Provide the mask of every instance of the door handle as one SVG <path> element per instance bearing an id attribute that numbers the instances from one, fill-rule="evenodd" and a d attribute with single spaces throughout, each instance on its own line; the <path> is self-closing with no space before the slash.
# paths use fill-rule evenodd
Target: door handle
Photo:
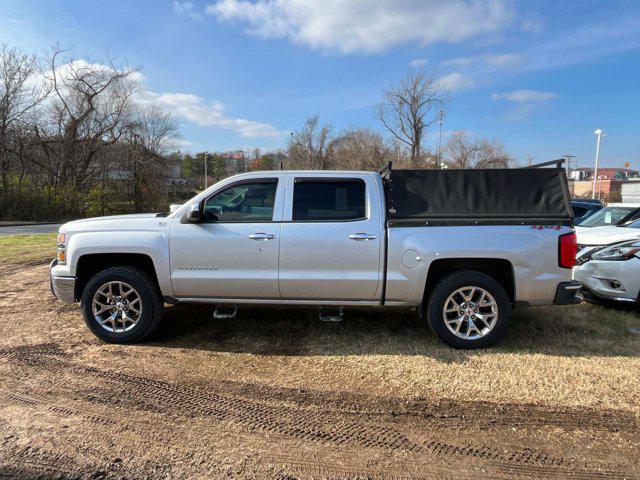
<path id="1" fill-rule="evenodd" d="M 268 233 L 261 232 L 257 232 L 249 235 L 249 238 L 253 240 L 263 240 L 263 241 L 275 239 L 277 235 Z"/>
<path id="2" fill-rule="evenodd" d="M 359 241 L 363 241 L 374 240 L 377 238 L 375 234 L 363 233 L 354 233 L 348 235 L 348 238 L 354 240 Z"/>

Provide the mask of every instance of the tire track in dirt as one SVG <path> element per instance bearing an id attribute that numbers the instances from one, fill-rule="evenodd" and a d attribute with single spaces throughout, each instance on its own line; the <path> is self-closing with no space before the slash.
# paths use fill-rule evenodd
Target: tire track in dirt
<path id="1" fill-rule="evenodd" d="M 168 414 L 189 415 L 197 414 L 209 416 L 221 421 L 232 420 L 253 430 L 281 434 L 292 438 L 322 443 L 345 444 L 354 444 L 366 447 L 375 446 L 392 450 L 419 451 L 420 447 L 396 430 L 381 426 L 363 426 L 358 422 L 350 421 L 342 425 L 335 425 L 337 420 L 346 420 L 319 412 L 297 410 L 284 407 L 275 415 L 271 407 L 259 403 L 223 395 L 218 393 L 179 386 L 162 381 L 75 364 L 55 358 L 61 350 L 57 345 L 49 343 L 30 347 L 14 347 L 0 351 L 0 356 L 8 356 L 32 366 L 38 365 L 62 368 L 115 383 L 117 387 L 114 393 L 121 397 L 122 386 L 131 387 L 129 398 L 139 398 L 144 403 L 152 403 L 153 408 Z M 325 426 L 335 424 L 329 428 Z"/>
<path id="2" fill-rule="evenodd" d="M 0 478 L 23 479 L 46 479 L 50 478 L 79 479 L 83 477 L 87 472 L 82 469 L 73 459 L 65 455 L 27 446 L 14 448 L 6 457 L 0 460 Z"/>
<path id="3" fill-rule="evenodd" d="M 490 402 L 478 402 L 450 400 L 429 401 L 425 399 L 404 400 L 387 397 L 376 397 L 347 393 L 334 393 L 328 395 L 324 392 L 285 388 L 229 381 L 224 380 L 209 385 L 198 392 L 215 391 L 241 398 L 258 399 L 262 402 L 285 403 L 295 406 L 315 407 L 325 412 L 334 411 L 343 414 L 349 413 L 395 419 L 411 417 L 424 421 L 449 427 L 517 427 L 522 426 L 533 427 L 552 426 L 569 430 L 585 428 L 636 433 L 640 432 L 640 421 L 632 413 L 620 410 L 584 408 L 565 409 L 529 404 L 498 404 Z M 27 364 L 33 363 L 38 356 L 69 357 L 69 353 L 63 350 L 58 343 L 49 342 L 40 344 L 16 346 L 0 349 L 0 357 L 10 357 Z M 154 381 L 143 377 L 134 377 L 139 381 Z M 97 342 L 87 341 L 81 343 L 96 346 Z M 83 346 L 78 344 L 73 347 Z"/>
<path id="4" fill-rule="evenodd" d="M 352 467 L 345 467 L 331 466 L 326 463 L 302 459 L 296 459 L 289 457 L 275 457 L 270 457 L 270 461 L 283 466 L 277 469 L 276 478 L 284 480 L 299 480 L 305 478 L 355 479 L 379 480 L 446 480 L 454 478 L 441 471 L 436 474 L 420 474 L 412 475 L 405 473 L 392 471 Z M 467 476 L 456 474 L 455 479 L 474 478 L 471 476 Z"/>
<path id="5" fill-rule="evenodd" d="M 105 382 L 112 388 L 85 388 L 87 402 L 112 405 L 114 396 L 136 408 L 150 409 L 163 415 L 183 417 L 204 416 L 223 422 L 229 421 L 240 425 L 250 431 L 276 434 L 293 440 L 306 441 L 334 447 L 350 448 L 354 446 L 379 449 L 389 452 L 402 452 L 414 455 L 424 454 L 476 463 L 480 461 L 512 472 L 514 476 L 531 475 L 537 476 L 585 478 L 626 478 L 624 474 L 585 463 L 577 464 L 536 449 L 511 448 L 506 450 L 474 444 L 457 445 L 435 440 L 424 442 L 415 441 L 398 429 L 377 423 L 380 416 L 341 411 L 338 403 L 333 405 L 336 411 L 320 411 L 321 401 L 317 397 L 312 409 L 303 400 L 296 408 L 273 399 L 282 397 L 283 392 L 255 386 L 248 388 L 251 397 L 241 387 L 227 392 L 228 382 L 208 389 L 182 386 L 154 379 L 77 364 L 69 360 L 69 356 L 55 342 L 1 349 L 0 356 L 34 367 L 41 367 L 48 370 L 58 368 L 78 374 L 82 378 L 88 375 Z M 351 408 L 369 410 L 379 399 L 360 396 L 355 404 L 351 398 Z M 411 417 L 417 414 L 417 410 L 410 410 L 411 414 L 403 419 L 394 414 L 399 427 L 411 430 Z M 294 395 L 287 397 L 287 401 L 295 403 L 302 400 Z M 66 379 L 61 388 L 70 388 Z"/>
<path id="6" fill-rule="evenodd" d="M 418 464 L 410 464 L 403 469 L 386 470 L 382 471 L 375 468 L 368 468 L 364 465 L 358 466 L 359 460 L 354 457 L 352 462 L 346 457 L 340 459 L 342 464 L 351 465 L 348 467 L 340 466 L 330 459 L 323 460 L 316 458 L 305 458 L 288 455 L 269 455 L 270 462 L 278 466 L 278 478 L 299 480 L 321 478 L 368 479 L 419 480 L 444 480 L 449 479 L 464 480 L 479 479 L 531 479 L 612 480 L 628 480 L 634 478 L 628 475 L 605 471 L 591 471 L 584 469 L 567 470 L 555 467 L 537 468 L 525 465 L 521 466 L 509 465 L 496 465 L 495 471 L 488 469 L 486 465 L 468 463 L 464 465 L 456 464 L 455 474 L 451 476 L 451 464 L 434 465 L 429 463 L 429 470 Z"/>
<path id="7" fill-rule="evenodd" d="M 0 266 L 0 276 L 5 276 L 21 272 L 22 271 L 31 267 L 42 267 L 49 264 L 52 260 L 52 258 L 44 258 L 42 259 L 23 263 L 11 264 L 7 264 Z"/>
<path id="8" fill-rule="evenodd" d="M 83 457 L 81 461 L 67 455 L 36 447 L 27 446 L 13 448 L 10 454 L 0 460 L 0 479 L 7 478 L 14 480 L 54 479 L 58 480 L 117 479 L 121 480 L 132 479 L 168 478 L 164 475 L 151 475 L 140 468 L 124 465 L 118 461 L 99 460 Z"/>
<path id="9" fill-rule="evenodd" d="M 451 400 L 430 401 L 425 399 L 397 399 L 389 397 L 372 397 L 350 393 L 332 392 L 330 396 L 324 392 L 258 385 L 222 380 L 219 384 L 223 391 L 229 394 L 250 398 L 259 398 L 264 401 L 281 402 L 318 407 L 325 411 L 333 409 L 342 412 L 351 412 L 355 414 L 396 418 L 411 417 L 421 421 L 460 427 L 471 426 L 483 428 L 490 427 L 549 426 L 558 427 L 568 430 L 584 428 L 637 433 L 640 429 L 640 423 L 637 417 L 626 411 L 587 408 L 571 409 L 562 409 L 530 404 L 499 404 L 491 402 L 478 402 Z"/>

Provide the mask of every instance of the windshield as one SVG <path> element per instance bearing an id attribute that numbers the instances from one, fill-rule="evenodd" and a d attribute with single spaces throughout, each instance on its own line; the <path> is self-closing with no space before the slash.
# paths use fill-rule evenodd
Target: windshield
<path id="1" fill-rule="evenodd" d="M 636 209 L 632 207 L 621 207 L 617 206 L 615 207 L 606 207 L 598 211 L 589 217 L 579 225 L 582 227 L 591 227 L 615 225 Z"/>
<path id="2" fill-rule="evenodd" d="M 631 228 L 640 229 L 640 220 L 635 220 L 637 221 L 633 221 L 633 222 L 626 225 L 624 226 L 627 228 Z"/>

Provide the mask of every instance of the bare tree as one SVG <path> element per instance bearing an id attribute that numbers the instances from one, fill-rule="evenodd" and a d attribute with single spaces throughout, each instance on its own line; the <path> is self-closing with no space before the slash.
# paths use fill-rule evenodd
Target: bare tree
<path id="1" fill-rule="evenodd" d="M 76 189 L 81 189 L 94 172 L 90 168 L 100 151 L 118 141 L 129 127 L 133 113 L 132 96 L 137 90 L 138 86 L 133 80 L 134 69 L 119 68 L 111 62 L 107 65 L 93 64 L 76 60 L 60 64 L 60 57 L 65 52 L 54 46 L 50 55 L 48 71 L 43 72 L 51 87 L 54 98 L 45 132 L 39 132 L 41 137 L 56 138 L 58 142 L 54 153 L 61 163 L 58 167 L 59 180 L 64 183 L 70 182 Z"/>
<path id="2" fill-rule="evenodd" d="M 14 152 L 16 146 L 12 144 L 23 131 L 26 118 L 46 97 L 48 93 L 42 82 L 37 81 L 37 58 L 23 53 L 18 49 L 2 45 L 0 49 L 0 171 L 2 191 L 1 200 L 1 208 L 6 206 L 9 189 L 10 154 Z"/>
<path id="3" fill-rule="evenodd" d="M 423 143 L 424 136 L 428 128 L 438 121 L 438 110 L 442 108 L 446 102 L 447 94 L 433 76 L 423 71 L 410 72 L 410 73 L 397 84 L 392 86 L 384 91 L 384 99 L 375 109 L 376 115 L 387 131 L 410 151 L 410 165 L 414 167 L 418 166 L 422 159 Z"/>
<path id="4" fill-rule="evenodd" d="M 135 211 L 164 206 L 171 195 L 175 199 L 188 192 L 177 171 L 179 156 L 170 154 L 177 145 L 178 127 L 173 118 L 156 105 L 144 105 L 134 101 L 133 95 L 139 87 L 133 69 L 119 67 L 111 61 L 105 64 L 75 59 L 61 59 L 66 53 L 56 47 L 52 48 L 46 65 L 18 50 L 0 46 L 0 168 L 2 180 L 0 191 L 0 217 L 19 219 L 64 219 L 89 214 L 122 213 L 126 206 Z"/>
<path id="5" fill-rule="evenodd" d="M 141 108 L 134 113 L 131 124 L 125 135 L 124 141 L 128 146 L 126 156 L 122 157 L 124 161 L 119 169 L 132 178 L 129 184 L 131 203 L 134 211 L 141 211 L 146 208 L 154 208 L 159 206 L 160 199 L 165 192 L 162 186 L 167 183 L 171 168 L 169 154 L 179 136 L 179 127 L 175 119 L 157 105 L 152 104 Z"/>
<path id="6" fill-rule="evenodd" d="M 472 142 L 465 132 L 455 132 L 448 141 L 445 148 L 446 162 L 449 167 L 465 169 L 468 168 L 507 168 L 513 160 L 505 151 L 503 146 L 497 142 L 484 139 Z"/>
<path id="7" fill-rule="evenodd" d="M 290 168 L 311 169 L 326 169 L 330 168 L 332 154 L 334 146 L 334 139 L 332 133 L 332 127 L 327 124 L 320 126 L 319 121 L 319 116 L 315 115 L 307 120 L 303 128 L 299 131 L 293 132 L 289 143 L 288 152 L 288 161 Z"/>
<path id="8" fill-rule="evenodd" d="M 335 140 L 333 152 L 334 162 L 334 168 L 341 169 L 368 170 L 379 170 L 387 162 L 393 158 L 392 153 L 393 150 L 387 145 L 381 135 L 367 128 L 352 128 L 346 130 Z"/>

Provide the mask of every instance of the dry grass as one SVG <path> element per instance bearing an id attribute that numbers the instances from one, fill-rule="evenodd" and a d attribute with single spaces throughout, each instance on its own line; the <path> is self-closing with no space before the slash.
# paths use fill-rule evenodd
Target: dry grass
<path id="1" fill-rule="evenodd" d="M 446 398 L 462 400 L 541 404 L 555 406 L 585 406 L 619 408 L 640 414 L 640 390 L 637 374 L 640 370 L 640 335 L 631 332 L 640 329 L 640 318 L 637 313 L 588 304 L 576 306 L 534 308 L 516 312 L 506 338 L 495 348 L 478 351 L 458 351 L 445 346 L 413 315 L 407 313 L 348 311 L 344 323 L 337 325 L 320 323 L 314 310 L 283 310 L 243 309 L 236 320 L 212 321 L 210 309 L 185 305 L 169 309 L 162 328 L 152 342 L 157 348 L 178 347 L 191 352 L 188 363 L 172 363 L 172 376 L 205 383 L 209 375 L 271 385 L 330 391 L 352 391 L 404 397 Z"/>
<path id="2" fill-rule="evenodd" d="M 0 263 L 5 264 L 20 264 L 50 260 L 55 256 L 56 245 L 55 244 L 56 234 L 35 234 L 33 235 L 7 236 L 0 237 Z"/>
<path id="3" fill-rule="evenodd" d="M 586 406 L 620 408 L 640 414 L 640 315 L 635 311 L 588 304 L 575 306 L 533 308 L 516 312 L 505 339 L 495 348 L 479 351 L 456 351 L 444 345 L 412 313 L 392 310 L 348 310 L 341 325 L 318 322 L 316 309 L 242 308 L 236 320 L 212 320 L 210 307 L 187 305 L 168 308 L 161 328 L 148 344 L 123 348 L 121 369 L 131 369 L 131 358 L 136 357 L 135 365 L 159 376 L 206 384 L 213 377 L 268 385 L 328 391 L 344 391 L 408 397 L 446 398 L 516 403 L 532 403 L 556 406 Z M 0 237 L 0 262 L 26 263 L 54 256 L 54 235 L 36 235 L 27 237 Z M 76 307 L 70 306 L 64 309 L 66 319 L 65 336 L 90 338 Z M 41 336 L 43 318 L 34 323 L 28 321 L 13 333 L 9 327 L 6 333 L 24 338 Z M 39 268 L 20 273 L 17 278 L 25 279 L 26 274 L 46 286 L 46 271 Z M 93 362 L 102 355 L 102 346 L 86 350 L 87 361 Z M 52 331 L 49 338 L 55 337 L 58 331 Z"/>

